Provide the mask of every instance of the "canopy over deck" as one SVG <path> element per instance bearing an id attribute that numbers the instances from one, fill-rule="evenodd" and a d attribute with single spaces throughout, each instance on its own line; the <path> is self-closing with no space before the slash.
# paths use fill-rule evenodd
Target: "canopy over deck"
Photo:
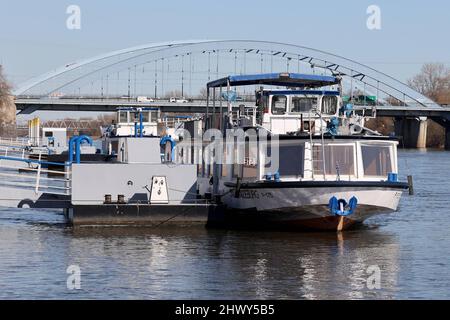
<path id="1" fill-rule="evenodd" d="M 294 73 L 270 73 L 268 74 L 240 75 L 231 75 L 227 77 L 209 82 L 206 87 L 210 88 L 225 87 L 229 84 L 231 86 L 262 85 L 268 85 L 301 88 L 316 88 L 339 84 L 341 80 L 337 77 L 306 74 Z"/>

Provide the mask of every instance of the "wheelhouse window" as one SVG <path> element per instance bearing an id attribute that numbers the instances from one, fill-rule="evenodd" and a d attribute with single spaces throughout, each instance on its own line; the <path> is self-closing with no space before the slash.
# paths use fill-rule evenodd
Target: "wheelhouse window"
<path id="1" fill-rule="evenodd" d="M 135 122 L 139 123 L 141 118 L 141 113 L 142 115 L 142 122 L 149 122 L 149 118 L 150 118 L 149 112 L 132 112 L 131 115 L 131 122 Z"/>
<path id="2" fill-rule="evenodd" d="M 148 112 L 142 112 L 142 116 L 143 122 L 149 122 L 150 118 L 150 113 Z"/>
<path id="3" fill-rule="evenodd" d="M 157 122 L 158 120 L 158 111 L 151 111 L 150 114 L 150 122 Z"/>
<path id="4" fill-rule="evenodd" d="M 273 96 L 272 99 L 272 114 L 277 115 L 283 115 L 286 113 L 287 101 L 287 97 L 285 96 Z"/>
<path id="5" fill-rule="evenodd" d="M 121 123 L 127 123 L 128 121 L 128 112 L 126 111 L 120 111 L 119 113 L 118 122 Z"/>
<path id="6" fill-rule="evenodd" d="M 361 145 L 362 156 L 364 171 L 364 175 L 367 176 L 385 177 L 392 172 L 392 167 L 391 146 L 373 145 Z"/>
<path id="7" fill-rule="evenodd" d="M 313 159 L 314 175 L 323 175 L 324 169 L 325 167 L 325 175 L 343 175 L 350 176 L 355 175 L 354 146 L 352 145 L 325 145 L 324 149 L 325 151 L 325 157 L 323 157 L 323 149 L 321 145 L 315 145 L 313 149 Z"/>
<path id="8" fill-rule="evenodd" d="M 304 144 L 300 145 L 290 145 L 280 146 L 279 153 L 279 173 L 281 178 L 285 177 L 298 178 L 303 177 L 304 173 Z"/>
<path id="9" fill-rule="evenodd" d="M 139 112 L 133 112 L 130 114 L 131 118 L 131 122 L 139 122 L 140 117 L 139 116 Z"/>
<path id="10" fill-rule="evenodd" d="M 317 108 L 317 98 L 309 97 L 292 97 L 292 102 L 290 108 L 290 112 L 292 113 L 296 113 L 309 112 Z"/>
<path id="11" fill-rule="evenodd" d="M 335 96 L 324 96 L 322 99 L 322 113 L 325 114 L 332 115 L 336 114 L 337 110 L 338 98 Z"/>

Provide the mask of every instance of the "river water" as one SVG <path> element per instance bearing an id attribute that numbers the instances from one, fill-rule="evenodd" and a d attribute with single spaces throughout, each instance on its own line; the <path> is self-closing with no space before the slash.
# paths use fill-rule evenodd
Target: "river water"
<path id="1" fill-rule="evenodd" d="M 399 212 L 374 218 L 357 230 L 343 233 L 307 233 L 206 230 L 202 228 L 130 229 L 113 228 L 105 229 L 74 229 L 64 224 L 64 217 L 57 212 L 0 209 L 0 299 L 317 299 L 450 299 L 450 153 L 439 151 L 401 151 L 399 157 L 402 175 L 414 174 L 416 196 L 403 196 Z M 67 267 L 77 265 L 81 271 L 80 289 L 71 290 L 67 283 Z"/>

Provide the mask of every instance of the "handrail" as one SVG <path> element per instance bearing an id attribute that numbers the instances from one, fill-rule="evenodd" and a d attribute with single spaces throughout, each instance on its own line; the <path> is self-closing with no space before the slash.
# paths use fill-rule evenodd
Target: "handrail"
<path id="1" fill-rule="evenodd" d="M 67 163 L 50 162 L 37 160 L 29 159 L 25 159 L 10 157 L 0 156 L 0 160 L 17 161 L 19 162 L 30 163 L 41 165 L 48 165 L 55 166 L 70 167 L 71 165 L 72 164 L 65 162 Z"/>
<path id="2" fill-rule="evenodd" d="M 70 179 L 64 178 L 56 178 L 40 177 L 40 180 L 58 182 L 66 182 Z M 24 178 L 26 179 L 31 177 L 24 176 L 19 174 L 12 174 L 8 173 L 0 172 L 0 176 L 18 178 Z M 37 169 L 33 171 L 37 171 L 39 169 Z"/>
<path id="3" fill-rule="evenodd" d="M 7 171 L 0 171 L 0 185 L 7 186 L 13 188 L 32 188 L 36 194 L 44 190 L 48 193 L 53 194 L 59 194 L 70 195 L 71 191 L 71 163 L 67 162 L 63 163 L 58 162 L 42 161 L 42 153 L 38 154 L 38 159 L 31 159 L 25 158 L 25 148 L 21 149 L 14 147 L 4 148 L 4 155 L 0 155 L 0 168 L 19 170 L 18 174 Z M 2 161 L 28 164 L 20 168 L 2 162 Z M 64 169 L 64 172 L 49 169 L 45 168 L 47 166 L 56 166 Z M 59 176 L 57 178 L 49 176 L 51 174 Z"/>

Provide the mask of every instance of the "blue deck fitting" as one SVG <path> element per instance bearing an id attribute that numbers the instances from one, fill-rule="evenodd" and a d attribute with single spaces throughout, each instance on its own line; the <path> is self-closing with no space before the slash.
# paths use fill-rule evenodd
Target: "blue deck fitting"
<path id="1" fill-rule="evenodd" d="M 336 117 L 332 117 L 334 118 L 331 118 L 329 123 L 327 127 L 327 132 L 333 136 L 337 136 L 338 135 L 339 119 Z"/>
<path id="2" fill-rule="evenodd" d="M 74 160 L 74 145 L 75 147 L 75 160 L 77 164 L 81 163 L 81 145 L 84 141 L 85 142 L 89 143 L 91 147 L 93 144 L 93 140 L 89 136 L 83 135 L 81 136 L 73 136 L 69 141 L 69 151 L 68 149 L 69 156 L 68 163 L 72 164 Z"/>
<path id="3" fill-rule="evenodd" d="M 175 159 L 175 153 L 176 141 L 169 135 L 165 135 L 167 136 L 162 137 L 160 141 L 160 146 L 165 146 L 169 141 L 171 144 L 171 160 L 174 161 Z M 165 157 L 164 158 L 166 161 Z"/>
<path id="4" fill-rule="evenodd" d="M 338 200 L 336 197 L 332 197 L 329 202 L 329 208 L 332 215 L 337 216 L 344 216 L 344 217 L 352 215 L 355 211 L 357 207 L 358 202 L 356 197 L 352 197 L 348 203 L 343 199 Z M 341 210 L 341 204 L 343 204 L 343 206 L 344 210 Z"/>
<path id="5" fill-rule="evenodd" d="M 388 173 L 388 181 L 391 182 L 397 182 L 399 181 L 398 176 L 398 174 L 396 173 Z"/>
<path id="6" fill-rule="evenodd" d="M 140 122 L 139 125 L 139 135 L 141 139 L 143 136 L 143 128 L 144 130 L 143 121 L 143 115 L 141 112 L 139 115 Z"/>

